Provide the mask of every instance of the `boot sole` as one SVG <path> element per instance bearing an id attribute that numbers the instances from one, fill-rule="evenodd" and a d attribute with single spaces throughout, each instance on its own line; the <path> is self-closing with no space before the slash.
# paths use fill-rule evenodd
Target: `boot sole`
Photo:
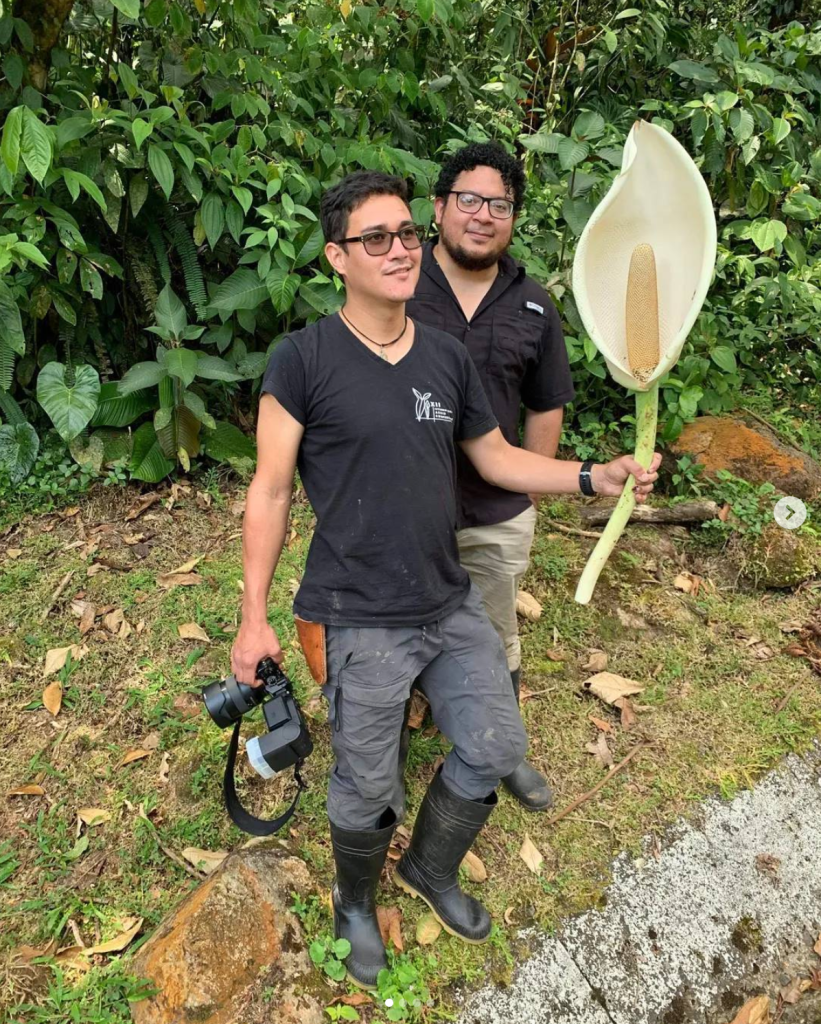
<path id="1" fill-rule="evenodd" d="M 442 919 L 434 906 L 423 894 L 419 892 L 412 886 L 396 871 L 394 874 L 394 879 L 399 887 L 402 889 L 414 899 L 418 898 L 425 902 L 442 928 L 451 935 L 462 941 L 472 945 L 481 945 L 487 942 L 490 936 L 480 939 L 475 939 L 469 938 L 457 932 Z"/>
<path id="2" fill-rule="evenodd" d="M 356 979 L 350 972 L 346 970 L 346 980 L 356 987 L 363 991 L 373 992 L 378 990 L 378 986 L 375 984 L 367 984 Z"/>

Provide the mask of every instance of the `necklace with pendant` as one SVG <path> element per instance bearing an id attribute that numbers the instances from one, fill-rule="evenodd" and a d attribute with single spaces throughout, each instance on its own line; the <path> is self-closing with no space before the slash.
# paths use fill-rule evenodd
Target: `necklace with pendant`
<path id="1" fill-rule="evenodd" d="M 407 314 L 404 318 L 404 322 L 402 330 L 398 336 L 392 340 L 384 343 L 381 343 L 372 339 L 352 323 L 345 313 L 343 309 L 339 309 L 342 317 L 349 326 L 369 342 L 379 348 L 379 354 L 382 359 L 387 361 L 387 357 L 385 354 L 384 349 L 397 343 L 403 336 L 407 328 L 408 320 Z"/>

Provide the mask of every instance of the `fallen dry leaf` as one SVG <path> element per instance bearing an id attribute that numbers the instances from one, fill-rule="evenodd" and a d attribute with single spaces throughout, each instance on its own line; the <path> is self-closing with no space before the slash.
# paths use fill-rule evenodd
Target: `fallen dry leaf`
<path id="1" fill-rule="evenodd" d="M 821 957 L 821 935 L 820 933 L 816 942 L 813 947 L 814 952 Z"/>
<path id="2" fill-rule="evenodd" d="M 621 715 L 620 720 L 623 731 L 627 732 L 631 730 L 636 721 L 636 715 L 633 707 L 628 697 L 623 697 L 618 699 L 614 702 L 614 706 L 620 709 Z"/>
<path id="3" fill-rule="evenodd" d="M 684 572 L 676 576 L 673 584 L 675 588 L 687 594 L 692 594 L 693 598 L 697 596 L 702 582 L 701 577 L 689 572 Z"/>
<path id="4" fill-rule="evenodd" d="M 504 912 L 503 918 L 506 925 L 510 927 L 515 926 L 515 908 L 511 906 L 507 908 Z"/>
<path id="5" fill-rule="evenodd" d="M 799 977 L 794 977 L 789 983 L 780 990 L 779 994 L 782 1001 L 789 1005 L 793 1005 L 797 1003 L 802 995 L 809 987 L 811 983 L 809 979 L 803 979 Z"/>
<path id="6" fill-rule="evenodd" d="M 106 629 L 113 634 L 117 634 L 124 620 L 124 614 L 122 608 L 118 608 L 103 616 L 103 624 Z"/>
<path id="7" fill-rule="evenodd" d="M 84 607 L 79 624 L 79 632 L 83 636 L 93 628 L 96 616 L 96 606 L 90 602 L 84 602 Z"/>
<path id="8" fill-rule="evenodd" d="M 65 665 L 70 654 L 73 661 L 78 663 L 88 652 L 88 646 L 75 644 L 60 648 L 52 649 L 47 652 L 45 659 L 44 674 L 50 675 L 60 671 Z"/>
<path id="9" fill-rule="evenodd" d="M 246 504 L 244 500 L 240 501 L 235 501 L 230 504 L 229 509 L 230 513 L 235 516 L 242 516 L 245 511 Z"/>
<path id="10" fill-rule="evenodd" d="M 7 557 L 17 560 L 22 554 L 22 549 L 18 548 L 8 548 L 6 552 Z"/>
<path id="11" fill-rule="evenodd" d="M 412 730 L 417 730 L 421 728 L 430 705 L 423 693 L 418 690 L 414 690 L 412 694 L 408 723 L 408 727 Z"/>
<path id="12" fill-rule="evenodd" d="M 780 859 L 771 854 L 765 853 L 756 856 L 755 861 L 757 869 L 763 874 L 769 875 L 773 877 L 777 877 L 781 863 Z"/>
<path id="13" fill-rule="evenodd" d="M 45 689 L 42 696 L 42 702 L 46 709 L 55 717 L 58 715 L 62 705 L 63 689 L 61 682 L 57 681 L 53 681 Z"/>
<path id="14" fill-rule="evenodd" d="M 632 630 L 643 631 L 651 628 L 645 619 L 633 613 L 617 608 L 617 617 L 624 628 Z"/>
<path id="15" fill-rule="evenodd" d="M 593 649 L 588 652 L 588 661 L 582 668 L 583 671 L 594 673 L 598 673 L 602 672 L 606 669 L 608 662 L 608 656 L 604 651 L 597 649 Z"/>
<path id="16" fill-rule="evenodd" d="M 177 586 L 194 586 L 199 585 L 205 582 L 204 578 L 195 573 L 167 573 L 159 576 L 157 580 L 159 586 L 164 589 L 170 589 Z"/>
<path id="17" fill-rule="evenodd" d="M 724 504 L 718 513 L 718 519 L 723 522 L 726 522 L 731 511 L 731 505 L 727 504 Z"/>
<path id="18" fill-rule="evenodd" d="M 604 732 L 598 732 L 596 741 L 588 743 L 585 748 L 588 753 L 594 755 L 596 761 L 601 767 L 606 768 L 612 767 L 614 761 L 606 740 L 606 736 Z"/>
<path id="19" fill-rule="evenodd" d="M 183 639 L 192 640 L 196 640 L 210 644 L 210 639 L 204 629 L 196 623 L 190 622 L 178 626 L 178 634 Z"/>
<path id="20" fill-rule="evenodd" d="M 589 719 L 600 731 L 607 733 L 613 733 L 613 725 L 607 721 L 591 715 Z"/>
<path id="21" fill-rule="evenodd" d="M 125 639 L 132 634 L 132 628 L 128 620 L 124 619 L 117 634 L 119 639 Z"/>
<path id="22" fill-rule="evenodd" d="M 159 784 L 163 785 L 167 784 L 169 780 L 170 764 L 170 756 L 167 751 L 163 753 L 159 771 L 158 780 Z"/>
<path id="23" fill-rule="evenodd" d="M 131 751 L 126 754 L 117 767 L 122 767 L 135 761 L 143 759 L 150 756 L 151 751 L 140 748 Z"/>
<path id="24" fill-rule="evenodd" d="M 461 866 L 465 868 L 469 878 L 473 882 L 478 883 L 482 883 L 486 881 L 488 877 L 487 871 L 484 864 L 480 858 L 471 851 L 468 851 L 462 861 Z"/>
<path id="25" fill-rule="evenodd" d="M 81 821 L 88 826 L 100 824 L 111 819 L 111 813 L 103 808 L 93 807 L 85 807 L 78 810 L 78 816 Z"/>
<path id="26" fill-rule="evenodd" d="M 542 612 L 542 607 L 538 600 L 529 593 L 525 591 L 520 590 L 517 595 L 516 602 L 516 610 L 517 614 L 530 621 L 537 621 L 541 618 Z"/>
<path id="27" fill-rule="evenodd" d="M 169 575 L 178 574 L 189 574 L 195 567 L 205 556 L 203 554 L 192 558 L 187 561 L 180 566 L 170 571 Z"/>
<path id="28" fill-rule="evenodd" d="M 363 992 L 355 992 L 334 997 L 331 1001 L 332 1005 L 337 1003 L 347 1005 L 354 1007 L 373 1004 L 372 998 Z"/>
<path id="29" fill-rule="evenodd" d="M 45 795 L 45 790 L 40 785 L 32 784 L 19 787 L 7 792 L 6 797 L 22 796 L 41 796 Z"/>
<path id="30" fill-rule="evenodd" d="M 126 514 L 125 521 L 132 521 L 137 518 L 153 505 L 160 500 L 160 495 L 154 492 L 150 492 L 144 496 L 136 506 Z"/>
<path id="31" fill-rule="evenodd" d="M 84 949 L 82 954 L 87 956 L 108 953 L 119 952 L 125 949 L 139 933 L 143 923 L 143 919 L 129 918 L 122 922 L 123 931 L 114 938 L 100 944 Z"/>
<path id="32" fill-rule="evenodd" d="M 393 942 L 395 948 L 400 952 L 405 951 L 401 931 L 402 915 L 399 907 L 392 907 L 378 906 L 377 911 L 378 922 L 383 943 L 387 946 L 389 940 Z"/>
<path id="33" fill-rule="evenodd" d="M 634 681 L 610 672 L 600 672 L 588 678 L 582 686 L 607 703 L 614 704 L 619 698 L 643 692 L 644 687 Z"/>
<path id="34" fill-rule="evenodd" d="M 761 995 L 747 1001 L 730 1024 L 770 1024 L 770 998 L 766 995 Z"/>
<path id="35" fill-rule="evenodd" d="M 527 834 L 519 852 L 520 857 L 534 874 L 540 874 L 544 858 L 538 849 Z"/>
<path id="36" fill-rule="evenodd" d="M 187 847 L 182 852 L 182 857 L 198 870 L 202 871 L 206 874 L 210 874 L 218 868 L 228 856 L 227 851 L 210 851 L 191 847 Z"/>
<path id="37" fill-rule="evenodd" d="M 431 912 L 423 916 L 418 923 L 416 930 L 416 939 L 419 944 L 424 946 L 434 944 L 443 930 L 441 925 Z"/>

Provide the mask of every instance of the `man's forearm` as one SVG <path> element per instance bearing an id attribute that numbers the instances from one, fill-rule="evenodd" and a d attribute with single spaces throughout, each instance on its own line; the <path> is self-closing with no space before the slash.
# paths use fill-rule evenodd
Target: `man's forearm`
<path id="1" fill-rule="evenodd" d="M 272 492 L 255 478 L 251 483 L 247 493 L 243 532 L 244 589 L 242 607 L 243 622 L 250 623 L 267 623 L 267 602 L 272 579 L 285 541 L 291 502 L 291 491 L 279 490 Z"/>
<path id="2" fill-rule="evenodd" d="M 582 462 L 546 458 L 505 443 L 504 447 L 499 449 L 493 458 L 484 463 L 480 471 L 485 480 L 497 486 L 517 492 L 543 494 L 574 494 L 580 491 L 579 475 Z M 604 467 L 595 464 L 592 468 L 592 481 L 594 489 L 599 491 L 598 482 Z"/>
<path id="3" fill-rule="evenodd" d="M 555 458 L 557 451 L 562 429 L 564 410 L 562 406 L 558 408 L 542 412 L 537 412 L 527 409 L 525 415 L 522 447 L 527 450 L 549 458 Z M 529 496 L 534 505 L 538 507 L 540 494 L 532 491 Z"/>

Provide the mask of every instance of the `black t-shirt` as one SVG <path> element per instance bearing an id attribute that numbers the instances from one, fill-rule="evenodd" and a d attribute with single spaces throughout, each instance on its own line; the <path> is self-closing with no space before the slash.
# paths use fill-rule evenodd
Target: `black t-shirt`
<path id="1" fill-rule="evenodd" d="M 298 470 L 318 520 L 294 609 L 302 618 L 334 625 L 365 626 L 418 625 L 438 620 L 460 606 L 468 591 L 469 578 L 459 563 L 455 534 L 455 442 L 481 436 L 497 426 L 477 373 L 464 346 L 442 332 L 417 323 L 414 344 L 395 366 L 369 349 L 350 332 L 337 313 L 284 338 L 272 352 L 262 386 L 305 428 L 298 455 Z"/>
<path id="2" fill-rule="evenodd" d="M 498 275 L 469 322 L 433 253 L 434 240 L 425 246 L 420 277 L 414 298 L 407 304 L 407 313 L 417 320 L 443 331 L 463 342 L 471 356 L 504 436 L 513 445 L 518 447 L 521 405 L 538 413 L 562 407 L 574 399 L 574 389 L 560 319 L 548 293 L 506 254 L 498 263 Z M 511 519 L 530 507 L 529 496 L 501 489 L 484 481 L 461 451 L 457 455 L 458 479 L 458 527 L 491 525 Z"/>

